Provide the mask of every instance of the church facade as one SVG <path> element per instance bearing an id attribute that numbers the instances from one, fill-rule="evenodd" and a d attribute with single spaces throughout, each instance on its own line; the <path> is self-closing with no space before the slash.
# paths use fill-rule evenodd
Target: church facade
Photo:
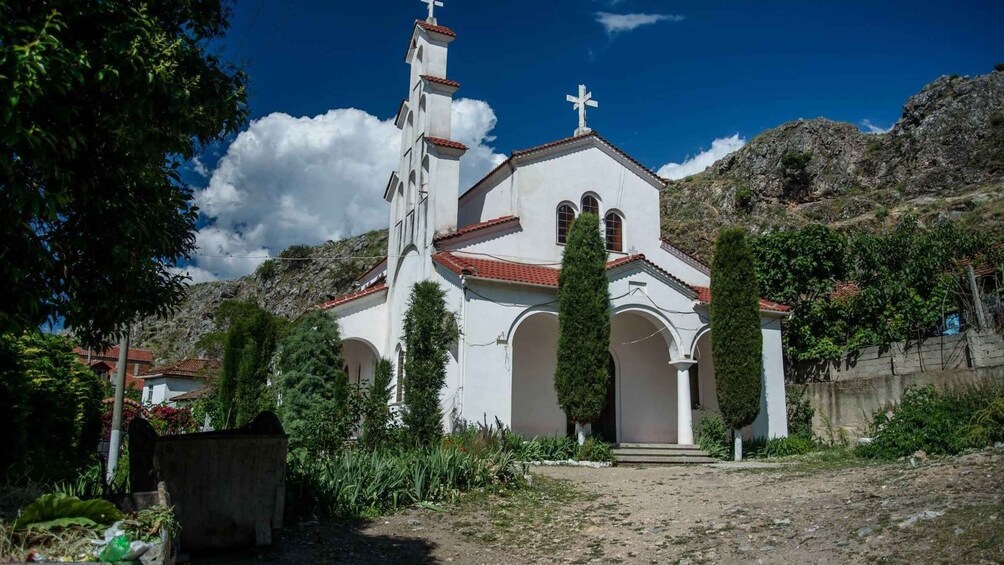
<path id="1" fill-rule="evenodd" d="M 607 407 L 592 431 L 610 442 L 692 444 L 695 422 L 718 409 L 709 322 L 710 268 L 660 238 L 660 191 L 667 182 L 584 125 L 586 108 L 596 106 L 582 86 L 577 97 L 569 97 L 581 114 L 575 135 L 511 154 L 509 158 L 471 187 L 459 187 L 459 164 L 467 148 L 451 139 L 451 103 L 460 85 L 447 76 L 447 51 L 457 34 L 436 22 L 430 5 L 430 18 L 415 23 L 405 57 L 410 69 L 407 98 L 400 105 L 396 120 L 402 136 L 399 170 L 390 174 L 384 197 L 388 203 L 390 234 L 386 258 L 359 279 L 359 289 L 318 306 L 338 318 L 351 382 L 369 382 L 380 356 L 395 363 L 395 403 L 403 402 L 403 319 L 413 284 L 433 279 L 446 291 L 448 308 L 455 313 L 461 336 L 451 351 L 446 386 L 441 396 L 446 429 L 464 421 L 498 420 L 526 437 L 564 435 L 569 427 L 554 390 L 557 336 L 556 292 L 559 266 L 569 225 L 579 213 L 598 213 L 609 255 L 607 267 L 611 300 L 610 385 Z M 781 326 L 787 307 L 761 300 L 763 359 L 761 412 L 746 434 L 761 437 L 787 436 Z"/>

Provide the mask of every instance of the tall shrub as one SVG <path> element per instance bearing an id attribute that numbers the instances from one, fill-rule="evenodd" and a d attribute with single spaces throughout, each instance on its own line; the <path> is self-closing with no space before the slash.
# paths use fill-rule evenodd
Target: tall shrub
<path id="1" fill-rule="evenodd" d="M 26 333 L 16 338 L 10 335 L 0 336 L 0 393 L 0 406 L 13 411 L 4 413 L 4 424 L 0 426 L 0 436 L 4 441 L 0 450 L 0 481 L 8 471 L 22 474 L 41 481 L 62 479 L 72 475 L 94 458 L 101 431 L 101 405 L 104 389 L 102 378 L 77 360 L 72 350 L 72 342 L 64 337 L 36 332 Z"/>
<path id="2" fill-rule="evenodd" d="M 342 445 L 357 423 L 358 411 L 351 407 L 348 376 L 345 372 L 339 328 L 336 318 L 321 311 L 315 311 L 304 316 L 283 340 L 277 366 L 280 374 L 277 384 L 281 400 L 278 411 L 292 448 L 301 448 L 314 453 L 335 451 Z"/>
<path id="3" fill-rule="evenodd" d="M 737 460 L 742 458 L 741 428 L 752 423 L 760 410 L 762 360 L 762 339 L 760 325 L 758 285 L 751 252 L 747 244 L 745 231 L 737 228 L 721 230 L 716 243 L 711 276 L 711 334 L 718 402 L 724 422 L 735 431 L 735 455 Z"/>
<path id="4" fill-rule="evenodd" d="M 597 419 L 605 406 L 609 375 L 608 371 L 610 330 L 609 297 L 606 263 L 607 254 L 599 229 L 599 220 L 596 214 L 584 213 L 575 220 L 568 235 L 559 276 L 558 300 L 559 322 L 555 386 L 559 404 L 570 420 L 575 423 L 579 444 L 585 441 L 585 425 Z"/>
<path id="5" fill-rule="evenodd" d="M 393 365 L 388 359 L 380 359 L 377 364 L 373 381 L 365 397 L 364 416 L 362 432 L 362 441 L 365 446 L 372 449 L 378 447 L 385 442 L 389 425 L 391 420 L 390 403 L 392 392 Z"/>
<path id="6" fill-rule="evenodd" d="M 440 405 L 440 393 L 445 384 L 449 347 L 459 337 L 454 317 L 446 308 L 444 291 L 433 281 L 424 281 L 414 284 L 404 322 L 405 364 L 403 421 L 412 439 L 419 445 L 433 445 L 442 435 L 442 413 Z"/>
<path id="7" fill-rule="evenodd" d="M 272 359 L 282 328 L 282 321 L 253 303 L 247 302 L 238 302 L 227 305 L 233 310 L 229 313 L 230 324 L 224 338 L 223 363 L 221 374 L 214 388 L 214 425 L 221 429 L 232 429 L 248 423 L 262 410 L 272 408 L 272 403 L 266 392 Z"/>

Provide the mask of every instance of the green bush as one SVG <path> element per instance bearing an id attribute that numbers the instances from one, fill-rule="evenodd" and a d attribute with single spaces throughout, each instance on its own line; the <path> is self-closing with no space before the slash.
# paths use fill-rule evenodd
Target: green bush
<path id="1" fill-rule="evenodd" d="M 723 460 L 729 459 L 731 451 L 727 427 L 719 415 L 710 415 L 701 420 L 697 427 L 695 435 L 698 446 L 712 457 Z"/>
<path id="2" fill-rule="evenodd" d="M 932 385 L 908 390 L 903 396 L 899 404 L 879 411 L 874 415 L 872 425 L 872 442 L 857 449 L 857 454 L 870 458 L 891 459 L 908 456 L 920 449 L 931 455 L 947 455 L 956 454 L 967 449 L 987 447 L 998 441 L 1004 441 L 1004 384 L 985 382 L 978 384 L 939 392 Z"/>
<path id="3" fill-rule="evenodd" d="M 787 387 L 787 414 L 788 432 L 789 436 L 795 436 L 811 440 L 813 437 L 812 424 L 815 411 L 812 407 L 806 395 L 806 387 L 794 386 Z"/>
<path id="4" fill-rule="evenodd" d="M 429 449 L 402 451 L 369 451 L 350 449 L 331 457 L 317 459 L 306 456 L 292 456 L 289 463 L 287 494 L 290 512 L 297 516 L 331 516 L 345 518 L 370 517 L 422 502 L 452 501 L 463 492 L 478 489 L 495 490 L 521 487 L 524 483 L 526 470 L 514 453 L 504 450 L 474 454 L 452 447 L 435 447 Z"/>
<path id="5" fill-rule="evenodd" d="M 575 459 L 580 461 L 603 462 L 611 462 L 614 460 L 612 450 L 610 445 L 594 436 L 589 436 L 579 448 Z"/>
<path id="6" fill-rule="evenodd" d="M 279 259 L 282 261 L 284 270 L 289 271 L 299 270 L 308 265 L 312 259 L 312 248 L 307 245 L 293 245 L 278 254 Z"/>
<path id="7" fill-rule="evenodd" d="M 786 457 L 804 454 L 816 450 L 817 446 L 811 439 L 803 436 L 790 436 L 782 438 L 775 438 L 768 440 L 758 452 L 756 456 L 760 458 L 773 458 Z"/>
<path id="8" fill-rule="evenodd" d="M 275 277 L 278 273 L 277 261 L 274 259 L 268 259 L 258 266 L 255 272 L 256 277 L 261 280 L 269 280 Z"/>

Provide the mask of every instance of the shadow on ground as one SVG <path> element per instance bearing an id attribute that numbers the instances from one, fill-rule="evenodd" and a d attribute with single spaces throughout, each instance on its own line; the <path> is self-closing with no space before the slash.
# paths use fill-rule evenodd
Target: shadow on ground
<path id="1" fill-rule="evenodd" d="M 364 532 L 368 522 L 351 522 L 323 521 L 292 525 L 286 528 L 271 547 L 191 555 L 191 563 L 198 565 L 228 565 L 255 561 L 280 564 L 329 563 L 352 564 L 387 563 L 437 563 L 433 556 L 436 544 L 425 539 L 369 534 Z"/>

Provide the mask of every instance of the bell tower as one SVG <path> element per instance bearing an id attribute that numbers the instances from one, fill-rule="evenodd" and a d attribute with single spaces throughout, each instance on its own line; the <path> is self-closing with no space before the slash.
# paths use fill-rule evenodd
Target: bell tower
<path id="1" fill-rule="evenodd" d="M 400 104 L 395 124 L 401 131 L 401 153 L 398 171 L 391 175 L 384 197 L 391 204 L 390 222 L 389 265 L 393 273 L 394 257 L 405 255 L 413 248 L 426 257 L 431 257 L 433 241 L 436 234 L 456 230 L 459 192 L 459 160 L 468 148 L 451 139 L 451 113 L 453 96 L 461 84 L 447 78 L 447 57 L 449 44 L 457 38 L 455 32 L 438 24 L 434 15 L 435 8 L 444 4 L 437 0 L 421 0 L 428 5 L 429 18 L 416 21 L 404 60 L 410 67 L 408 95 Z"/>

